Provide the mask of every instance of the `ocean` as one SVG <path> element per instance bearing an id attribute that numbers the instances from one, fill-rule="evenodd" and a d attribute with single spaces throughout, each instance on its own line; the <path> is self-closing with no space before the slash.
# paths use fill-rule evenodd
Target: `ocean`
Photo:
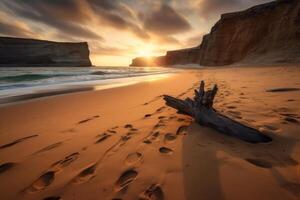
<path id="1" fill-rule="evenodd" d="M 94 88 L 102 88 L 113 87 L 113 85 L 122 85 L 145 80 L 154 76 L 162 76 L 176 71 L 176 69 L 156 67 L 36 67 L 32 68 L 26 67 L 0 67 L 0 100 L 6 98 L 48 91 L 77 88 L 88 86 L 98 86 Z M 107 87 L 100 87 L 105 86 Z"/>

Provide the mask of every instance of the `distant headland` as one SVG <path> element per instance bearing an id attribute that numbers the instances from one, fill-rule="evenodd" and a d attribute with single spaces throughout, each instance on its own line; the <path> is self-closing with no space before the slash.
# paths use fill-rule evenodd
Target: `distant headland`
<path id="1" fill-rule="evenodd" d="M 92 66 L 89 56 L 90 52 L 89 51 L 88 44 L 85 42 L 77 43 L 61 42 L 57 42 L 41 40 L 20 38 L 6 37 L 0 37 L 0 67 L 88 67 Z"/>

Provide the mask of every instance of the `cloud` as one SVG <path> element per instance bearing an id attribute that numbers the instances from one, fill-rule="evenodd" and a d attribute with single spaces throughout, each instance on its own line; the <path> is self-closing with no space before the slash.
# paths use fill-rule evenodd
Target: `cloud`
<path id="1" fill-rule="evenodd" d="M 159 8 L 159 9 L 153 11 L 150 16 L 146 17 L 144 24 L 144 28 L 149 31 L 158 34 L 164 34 L 169 35 L 181 33 L 191 30 L 191 26 L 187 20 L 181 15 L 174 10 L 173 8 L 166 4 L 162 4 Z"/>
<path id="2" fill-rule="evenodd" d="M 199 0 L 198 3 L 199 12 L 201 16 L 202 17 L 207 19 L 213 16 L 218 16 L 222 13 L 232 11 L 232 10 L 236 10 L 242 3 L 242 1 L 240 0 Z"/>
<path id="3" fill-rule="evenodd" d="M 166 45 L 175 46 L 173 45 L 177 46 L 181 46 L 181 44 L 179 40 L 172 36 L 164 35 L 158 36 L 160 35 L 155 35 L 157 36 L 153 36 L 153 40 L 159 45 Z"/>
<path id="4" fill-rule="evenodd" d="M 0 20 L 0 35 L 10 36 L 23 37 L 32 37 L 34 34 L 27 29 L 22 26 L 18 25 L 19 24 L 15 24 L 13 25 L 5 22 L 1 22 Z"/>
<path id="5" fill-rule="evenodd" d="M 120 48 L 108 46 L 104 47 L 99 46 L 92 48 L 94 54 L 104 55 L 111 56 L 121 56 L 125 54 L 133 54 L 132 49 Z"/>
<path id="6" fill-rule="evenodd" d="M 23 20 L 37 23 L 56 30 L 56 35 L 69 35 L 70 39 L 79 38 L 87 38 L 90 40 L 103 40 L 103 37 L 92 28 L 96 26 L 95 25 L 133 33 L 134 35 L 143 40 L 146 41 L 151 39 L 151 33 L 170 35 L 185 32 L 192 28 L 183 16 L 179 14 L 171 7 L 166 4 L 172 1 L 164 1 L 164 5 L 158 2 L 154 3 L 152 1 L 144 0 L 146 5 L 149 6 L 148 10 L 151 14 L 146 18 L 142 20 L 139 17 L 139 12 L 131 8 L 135 0 L 125 0 L 121 2 L 116 0 L 63 0 L 65 1 L 57 0 L 1 0 L 0 5 L 7 12 L 18 17 Z M 162 36 L 163 37 L 170 42 L 176 43 L 175 39 Z M 154 6 L 159 8 L 152 10 Z"/>
<path id="7" fill-rule="evenodd" d="M 37 35 L 33 32 L 31 28 L 27 26 L 27 24 L 14 19 L 9 15 L 8 15 L 0 10 L 0 35 L 6 36 L 23 37 L 36 37 Z"/>
<path id="8" fill-rule="evenodd" d="M 100 25 L 105 25 L 118 30 L 127 30 L 131 32 L 141 39 L 145 40 L 149 39 L 149 35 L 140 27 L 139 28 L 138 23 L 136 20 L 136 13 L 128 6 L 123 2 L 112 0 L 87 0 L 87 1 L 92 9 L 94 10 L 95 14 L 99 17 L 98 20 L 100 21 Z"/>
<path id="9" fill-rule="evenodd" d="M 83 8 L 87 8 L 81 3 L 76 3 L 80 1 L 70 0 L 61 1 L 55 0 L 25 0 L 27 1 L 19 0 L 3 0 L 0 4 L 4 6 L 7 12 L 22 18 L 46 25 L 56 29 L 58 31 L 63 32 L 72 36 L 84 38 L 88 38 L 102 40 L 103 38 L 98 34 L 90 30 L 85 24 L 89 19 L 90 21 L 90 16 L 85 12 Z"/>
<path id="10" fill-rule="evenodd" d="M 208 19 L 212 17 L 219 17 L 220 14 L 242 10 L 255 5 L 268 2 L 272 0 L 198 0 L 198 3 L 197 1 L 199 12 L 201 17 Z"/>

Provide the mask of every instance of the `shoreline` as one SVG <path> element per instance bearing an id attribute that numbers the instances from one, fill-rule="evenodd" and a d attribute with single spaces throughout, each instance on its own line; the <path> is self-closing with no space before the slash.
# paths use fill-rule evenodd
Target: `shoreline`
<path id="1" fill-rule="evenodd" d="M 262 66 L 265 68 L 270 68 L 286 66 L 287 67 L 294 67 L 298 65 L 294 64 L 264 64 L 259 66 L 255 65 L 249 65 L 241 63 L 238 63 L 234 65 L 210 67 L 191 64 L 185 65 L 178 65 L 170 67 L 162 67 L 172 71 L 161 72 L 157 72 L 153 74 L 145 75 L 140 75 L 118 78 L 110 78 L 88 81 L 80 82 L 79 86 L 77 82 L 69 82 L 51 85 L 34 86 L 29 88 L 19 88 L 19 94 L 13 95 L 10 90 L 0 90 L 0 93 L 6 92 L 8 94 L 0 96 L 0 107 L 24 101 L 33 100 L 38 98 L 42 98 L 50 96 L 62 95 L 71 93 L 98 90 L 111 89 L 109 88 L 121 87 L 139 83 L 141 82 L 164 78 L 171 75 L 184 71 L 203 70 L 214 70 L 248 68 L 261 68 Z"/>
<path id="2" fill-rule="evenodd" d="M 119 87 L 127 86 L 143 82 L 153 81 L 165 78 L 179 72 L 172 72 L 162 73 L 146 75 L 135 76 L 133 77 L 111 78 L 99 80 L 82 82 L 79 84 L 75 82 L 69 83 L 64 83 L 51 85 L 31 87 L 32 88 L 27 88 L 17 89 L 23 92 L 17 95 L 11 95 L 0 97 L 0 107 L 3 106 L 12 104 L 23 101 L 52 96 L 79 92 L 103 90 L 108 89 Z"/>

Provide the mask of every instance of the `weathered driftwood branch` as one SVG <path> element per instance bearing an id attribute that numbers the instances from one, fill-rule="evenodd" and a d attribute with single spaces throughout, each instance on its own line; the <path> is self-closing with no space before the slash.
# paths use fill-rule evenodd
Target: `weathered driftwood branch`
<path id="1" fill-rule="evenodd" d="M 178 113 L 185 114 L 195 118 L 196 122 L 202 125 L 210 127 L 215 129 L 220 132 L 240 139 L 252 143 L 269 142 L 273 140 L 269 137 L 264 135 L 257 130 L 242 124 L 219 113 L 213 108 L 213 102 L 215 97 L 218 90 L 217 84 L 211 90 L 205 91 L 204 86 L 205 86 L 204 81 L 201 81 L 199 90 L 195 90 L 195 95 L 193 100 L 189 98 L 182 100 L 167 95 L 163 95 L 167 105 L 174 108 L 178 110 Z"/>

